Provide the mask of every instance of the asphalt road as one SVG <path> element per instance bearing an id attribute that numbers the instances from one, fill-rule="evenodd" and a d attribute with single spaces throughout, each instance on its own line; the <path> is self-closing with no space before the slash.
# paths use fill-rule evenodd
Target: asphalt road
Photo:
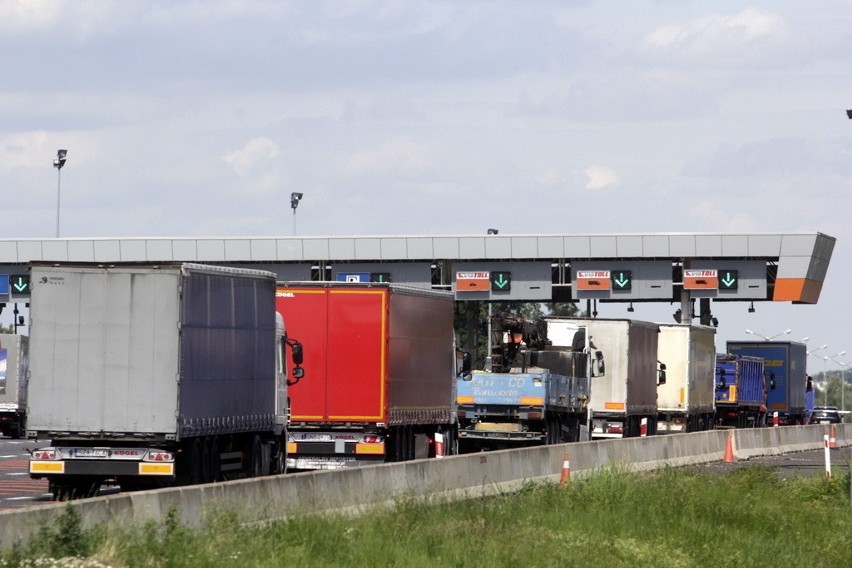
<path id="1" fill-rule="evenodd" d="M 24 448 L 34 449 L 39 446 L 39 442 L 15 440 L 0 436 L 0 510 L 26 507 L 45 503 L 51 500 L 46 480 L 31 480 L 28 474 L 28 454 Z M 740 459 L 732 463 L 726 463 L 722 460 L 691 466 L 704 471 L 721 473 L 753 464 L 761 464 L 775 470 L 780 477 L 825 475 L 825 449 L 820 449 L 781 455 L 757 457 L 746 460 Z M 832 475 L 837 477 L 849 472 L 852 459 L 852 447 L 829 450 Z M 100 494 L 116 493 L 119 489 L 112 487 L 103 487 Z"/>
<path id="2" fill-rule="evenodd" d="M 764 456 L 747 459 L 739 459 L 732 463 L 726 463 L 722 460 L 693 466 L 698 469 L 711 472 L 725 472 L 755 464 L 760 464 L 776 471 L 777 475 L 782 478 L 787 478 L 795 476 L 805 477 L 812 476 L 824 476 L 826 471 L 825 449 L 819 449 L 773 456 Z M 828 450 L 832 477 L 838 477 L 849 473 L 852 456 L 852 447 L 847 446 L 842 448 Z"/>
<path id="3" fill-rule="evenodd" d="M 18 508 L 40 504 L 51 500 L 51 495 L 47 493 L 48 485 L 47 480 L 31 480 L 28 474 L 28 466 L 29 454 L 25 451 L 25 447 L 35 448 L 37 444 L 23 440 L 14 440 L 4 437 L 0 437 L 0 509 Z"/>

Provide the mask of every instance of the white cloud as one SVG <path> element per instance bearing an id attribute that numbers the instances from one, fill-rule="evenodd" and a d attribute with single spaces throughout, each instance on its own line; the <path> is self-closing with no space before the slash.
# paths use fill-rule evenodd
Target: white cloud
<path id="1" fill-rule="evenodd" d="M 350 157 L 346 164 L 346 170 L 353 175 L 367 176 L 383 174 L 392 174 L 405 175 L 422 171 L 433 162 L 432 147 L 426 144 L 420 144 L 406 140 L 395 140 L 386 143 L 376 148 L 357 153 Z"/>
<path id="2" fill-rule="evenodd" d="M 786 34 L 787 26 L 782 18 L 771 13 L 749 8 L 731 16 L 717 15 L 707 16 L 683 23 L 663 25 L 644 37 L 643 44 L 649 48 L 677 52 L 688 55 L 706 55 L 721 52 L 734 52 L 747 47 L 757 41 L 768 39 L 782 39 Z"/>
<path id="3" fill-rule="evenodd" d="M 590 165 L 585 171 L 587 177 L 586 188 L 592 190 L 598 190 L 612 185 L 616 185 L 621 181 L 618 175 L 613 169 L 595 165 Z"/>
<path id="4" fill-rule="evenodd" d="M 48 162 L 52 151 L 55 155 L 55 150 L 48 147 L 52 137 L 46 132 L 40 131 L 24 132 L 15 133 L 0 139 L 0 171 L 9 171 L 19 168 L 35 168 L 41 166 Z"/>
<path id="5" fill-rule="evenodd" d="M 270 139 L 261 137 L 250 140 L 246 143 L 243 149 L 234 151 L 222 157 L 225 162 L 232 166 L 235 172 L 241 175 L 247 174 L 257 167 L 268 163 L 278 157 L 279 153 L 278 146 Z"/>
<path id="6" fill-rule="evenodd" d="M 62 3 L 49 0 L 0 0 L 0 35 L 23 35 L 35 31 L 40 31 L 54 28 L 62 10 Z"/>

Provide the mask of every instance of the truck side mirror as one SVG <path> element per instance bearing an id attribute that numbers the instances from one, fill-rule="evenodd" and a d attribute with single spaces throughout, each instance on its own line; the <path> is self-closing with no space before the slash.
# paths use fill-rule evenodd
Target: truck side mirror
<path id="1" fill-rule="evenodd" d="M 295 365 L 298 366 L 302 364 L 303 360 L 303 348 L 301 342 L 293 342 L 291 345 L 292 355 L 292 359 Z"/>
<path id="2" fill-rule="evenodd" d="M 658 361 L 659 367 L 658 376 L 658 380 L 657 384 L 658 386 L 666 384 L 666 365 Z"/>
<path id="3" fill-rule="evenodd" d="M 774 390 L 776 388 L 776 384 L 775 375 L 773 372 L 769 372 L 769 382 L 770 390 Z"/>

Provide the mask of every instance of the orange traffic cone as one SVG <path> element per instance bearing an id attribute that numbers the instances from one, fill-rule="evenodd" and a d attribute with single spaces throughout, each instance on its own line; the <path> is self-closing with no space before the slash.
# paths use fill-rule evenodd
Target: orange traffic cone
<path id="1" fill-rule="evenodd" d="M 725 463 L 734 463 L 736 460 L 733 453 L 733 433 L 729 431 L 726 442 L 726 445 L 723 462 Z"/>
<path id="2" fill-rule="evenodd" d="M 828 447 L 831 449 L 837 449 L 838 447 L 836 440 L 835 425 L 831 423 L 830 428 Z"/>
<path id="3" fill-rule="evenodd" d="M 566 452 L 563 457 L 563 462 L 560 480 L 560 484 L 566 484 L 570 479 L 570 465 L 569 454 Z"/>

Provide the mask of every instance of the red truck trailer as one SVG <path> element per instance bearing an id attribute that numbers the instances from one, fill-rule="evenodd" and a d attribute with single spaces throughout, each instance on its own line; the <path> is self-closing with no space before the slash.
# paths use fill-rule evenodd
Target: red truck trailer
<path id="1" fill-rule="evenodd" d="M 305 345 L 305 366 L 311 369 L 310 376 L 290 387 L 291 407 L 291 426 L 288 433 L 287 468 L 293 470 L 333 469 L 385 462 L 424 458 L 435 454 L 433 439 L 443 440 L 446 453 L 453 453 L 457 445 L 455 398 L 456 359 L 453 327 L 454 299 L 451 293 L 395 284 L 328 282 L 280 282 L 277 288 L 276 309 L 287 320 L 288 330 Z"/>

